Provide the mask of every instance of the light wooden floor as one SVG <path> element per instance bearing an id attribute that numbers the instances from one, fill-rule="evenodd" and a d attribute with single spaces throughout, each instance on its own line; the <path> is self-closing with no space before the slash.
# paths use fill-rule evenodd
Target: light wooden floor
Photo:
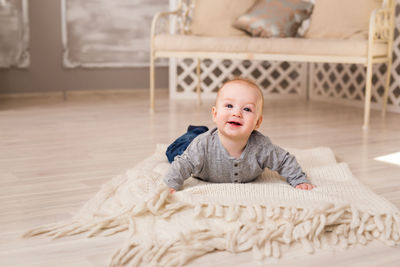
<path id="1" fill-rule="evenodd" d="M 168 101 L 167 91 L 161 90 L 157 92 L 157 112 L 151 116 L 148 111 L 148 95 L 146 91 L 112 94 L 70 94 L 65 102 L 57 95 L 52 97 L 0 98 L 0 266 L 107 266 L 110 256 L 123 239 L 123 235 L 105 238 L 86 239 L 83 235 L 56 240 L 43 237 L 24 239 L 20 237 L 24 231 L 38 225 L 59 221 L 70 217 L 111 177 L 131 167 L 142 158 L 151 155 L 157 143 L 169 143 L 184 132 L 188 124 L 212 126 L 210 111 L 212 102 L 208 101 L 200 108 L 196 107 L 195 101 Z M 376 161 L 375 157 L 400 151 L 400 114 L 389 113 L 384 120 L 377 111 L 372 112 L 371 129 L 367 132 L 361 131 L 362 109 L 300 100 L 266 100 L 263 123 L 260 130 L 278 144 L 285 147 L 308 148 L 319 146 L 331 146 L 339 161 L 348 162 L 354 174 L 375 192 L 391 201 L 400 209 L 400 166 Z M 193 261 L 188 266 L 265 266 L 322 266 L 400 266 L 400 247 L 392 248 L 376 243 L 371 245 L 333 252 L 324 251 L 309 255 L 300 250 L 286 255 L 281 260 L 272 260 L 262 264 L 253 261 L 251 253 L 233 254 L 222 252 L 210 254 Z"/>

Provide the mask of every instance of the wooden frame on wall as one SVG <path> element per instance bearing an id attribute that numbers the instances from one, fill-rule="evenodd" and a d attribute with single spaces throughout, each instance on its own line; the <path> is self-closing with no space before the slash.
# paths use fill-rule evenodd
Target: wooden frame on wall
<path id="1" fill-rule="evenodd" d="M 0 26 L 0 68 L 11 68 L 9 67 L 25 68 L 29 67 L 30 63 L 29 42 L 29 28 L 28 5 L 28 0 L 0 0 L 0 17 L 1 21 Z"/>
<path id="2" fill-rule="evenodd" d="M 63 56 L 63 66 L 69 68 L 84 67 L 88 68 L 105 67 L 115 68 L 122 67 L 140 67 L 149 65 L 149 54 L 150 32 L 151 19 L 156 12 L 160 10 L 168 10 L 168 0 L 154 0 L 150 2 L 145 0 L 128 1 L 116 0 L 111 1 L 105 0 L 89 0 L 85 1 L 75 0 L 61 0 L 61 7 Z M 157 65 L 167 65 L 165 61 L 160 61 Z"/>

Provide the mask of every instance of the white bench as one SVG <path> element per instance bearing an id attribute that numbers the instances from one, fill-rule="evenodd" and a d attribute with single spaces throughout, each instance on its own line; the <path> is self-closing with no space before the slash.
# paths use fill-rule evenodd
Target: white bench
<path id="1" fill-rule="evenodd" d="M 232 34 L 232 28 L 221 31 L 221 27 L 226 26 L 226 18 L 221 13 L 221 21 L 216 20 L 212 21 L 219 32 L 228 33 L 219 35 L 214 33 L 209 35 L 193 32 L 190 27 L 207 26 L 208 21 L 198 21 L 202 18 L 207 19 L 207 14 L 203 15 L 198 13 L 215 8 L 217 2 L 226 0 L 191 0 L 180 0 L 176 10 L 169 12 L 161 12 L 156 14 L 153 19 L 151 31 L 150 74 L 150 108 L 153 112 L 155 107 L 154 98 L 155 75 L 154 60 L 158 58 L 191 58 L 197 60 L 197 74 L 198 80 L 197 91 L 200 102 L 200 61 L 206 58 L 256 60 L 300 62 L 314 62 L 362 64 L 366 66 L 366 81 L 363 129 L 367 129 L 369 124 L 372 81 L 372 64 L 377 63 L 388 63 L 387 74 L 382 111 L 382 115 L 385 115 L 390 78 L 392 55 L 392 48 L 394 29 L 394 20 L 395 0 L 362 0 L 364 4 L 377 7 L 367 14 L 365 19 L 366 29 L 366 34 L 352 37 L 339 38 L 333 37 L 310 37 L 306 34 L 305 38 L 294 37 L 286 38 L 277 37 L 273 38 L 250 37 L 244 34 L 240 35 Z M 314 22 L 314 13 L 321 12 L 318 5 L 324 1 L 332 1 L 328 4 L 336 3 L 342 5 L 336 8 L 344 10 L 354 10 L 354 14 L 358 14 L 358 22 L 363 19 L 358 13 L 359 9 L 355 10 L 353 5 L 360 1 L 336 0 L 317 0 L 311 19 L 311 26 Z M 330 28 L 333 25 L 317 25 L 318 29 Z M 208 9 L 203 5 L 213 3 Z M 257 0 L 234 0 L 238 1 L 255 1 Z M 235 12 L 244 12 L 247 10 L 240 10 Z M 193 13 L 196 17 L 192 19 Z M 227 27 L 232 27 L 229 23 Z"/>

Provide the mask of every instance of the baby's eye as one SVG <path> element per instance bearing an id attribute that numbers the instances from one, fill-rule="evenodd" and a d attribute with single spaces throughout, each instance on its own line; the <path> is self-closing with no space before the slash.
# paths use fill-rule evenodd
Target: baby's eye
<path id="1" fill-rule="evenodd" d="M 233 105 L 231 104 L 226 104 L 225 106 L 228 108 L 233 108 Z"/>
<path id="2" fill-rule="evenodd" d="M 252 109 L 247 107 L 246 108 L 245 106 L 244 111 L 248 112 L 252 112 Z"/>

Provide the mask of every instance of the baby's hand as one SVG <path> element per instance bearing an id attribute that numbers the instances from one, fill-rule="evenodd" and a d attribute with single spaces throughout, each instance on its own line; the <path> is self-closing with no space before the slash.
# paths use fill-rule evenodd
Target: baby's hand
<path id="1" fill-rule="evenodd" d="M 309 190 L 311 190 L 316 187 L 315 185 L 306 183 L 300 183 L 302 184 L 298 184 L 296 187 L 296 189 Z"/>
<path id="2" fill-rule="evenodd" d="M 169 192 L 172 194 L 176 192 L 176 190 L 172 188 L 169 188 Z"/>

